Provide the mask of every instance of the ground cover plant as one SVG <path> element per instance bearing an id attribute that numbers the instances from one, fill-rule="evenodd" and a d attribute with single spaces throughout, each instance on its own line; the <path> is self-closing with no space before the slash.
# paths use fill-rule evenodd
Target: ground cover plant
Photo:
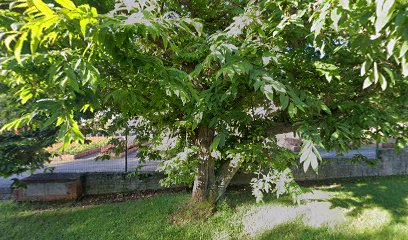
<path id="1" fill-rule="evenodd" d="M 239 171 L 258 173 L 252 184 L 256 198 L 261 201 L 264 193 L 289 194 L 296 200 L 303 192 L 293 179 L 290 168 L 300 166 L 317 170 L 320 161 L 316 146 L 326 150 L 346 151 L 367 143 L 387 141 L 392 136 L 398 148 L 407 144 L 408 99 L 406 95 L 408 88 L 408 33 L 407 0 L 367 0 L 345 1 L 323 0 L 231 0 L 227 1 L 209 0 L 162 0 L 118 1 L 114 9 L 105 14 L 83 1 L 59 0 L 4 0 L 0 12 L 1 48 L 0 81 L 6 88 L 12 104 L 22 107 L 23 112 L 3 126 L 2 130 L 55 127 L 58 131 L 57 137 L 67 147 L 72 140 L 83 143 L 85 139 L 81 123 L 92 120 L 99 126 L 108 126 L 107 131 L 111 133 L 124 128 L 125 132 L 134 131 L 138 136 L 137 143 L 152 143 L 138 149 L 140 159 L 164 160 L 163 169 L 167 177 L 162 183 L 167 186 L 174 184 L 188 184 L 193 186 L 192 197 L 196 202 L 207 201 L 214 203 L 221 199 L 233 176 Z M 294 132 L 302 138 L 303 145 L 299 155 L 277 145 L 276 134 Z M 135 126 L 126 126 L 129 121 L 137 122 Z"/>
<path id="2" fill-rule="evenodd" d="M 311 187 L 316 193 L 304 195 L 300 205 L 292 205 L 290 197 L 277 198 L 269 196 L 265 198 L 265 203 L 257 204 L 249 192 L 237 191 L 229 191 L 226 195 L 226 199 L 216 204 L 217 211 L 206 220 L 188 220 L 183 223 L 171 223 L 171 217 L 178 213 L 180 206 L 187 204 L 191 201 L 187 192 L 175 193 L 166 193 L 139 200 L 129 200 L 117 203 L 101 203 L 94 205 L 85 202 L 50 204 L 33 204 L 28 203 L 18 204 L 8 201 L 0 201 L 0 239 L 195 239 L 361 239 L 408 239 L 408 176 L 371 178 L 336 181 L 322 185 L 315 185 Z"/>
<path id="3" fill-rule="evenodd" d="M 65 149 L 60 152 L 60 154 L 76 154 L 90 150 L 97 149 L 101 147 L 109 145 L 111 139 L 107 138 L 90 138 L 92 139 L 88 139 L 88 142 L 84 144 L 80 144 L 76 143 L 77 144 L 72 144 Z M 62 146 L 62 143 L 58 143 L 60 144 L 56 144 L 49 148 L 47 150 L 54 153 L 58 153 L 58 149 Z"/>

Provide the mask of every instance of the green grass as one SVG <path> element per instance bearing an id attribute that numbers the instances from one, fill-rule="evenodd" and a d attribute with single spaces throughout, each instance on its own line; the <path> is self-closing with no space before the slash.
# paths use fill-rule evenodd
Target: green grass
<path id="1" fill-rule="evenodd" d="M 31 204 L 18 204 L 8 201 L 0 201 L 0 239 L 163 239 L 408 239 L 408 176 L 403 177 L 369 178 L 350 181 L 340 181 L 323 186 L 312 187 L 316 193 L 305 195 L 301 205 L 292 205 L 288 198 L 275 199 L 271 197 L 265 200 L 265 204 L 256 204 L 254 199 L 248 192 L 230 192 L 227 196 L 217 207 L 217 212 L 206 221 L 195 221 L 179 225 L 169 224 L 169 218 L 181 207 L 187 205 L 190 197 L 189 193 L 166 193 L 147 199 L 124 202 L 82 206 L 78 202 L 74 208 L 68 204 L 61 204 L 50 207 Z"/>
<path id="2" fill-rule="evenodd" d="M 85 144 L 72 144 L 65 150 L 64 150 L 62 154 L 70 154 L 74 155 L 77 154 L 90 150 L 96 149 L 109 144 L 110 139 L 104 139 L 96 141 L 95 141 Z"/>

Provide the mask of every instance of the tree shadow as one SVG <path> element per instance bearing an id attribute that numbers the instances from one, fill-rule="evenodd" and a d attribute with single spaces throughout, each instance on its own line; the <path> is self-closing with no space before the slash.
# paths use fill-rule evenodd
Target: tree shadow
<path id="1" fill-rule="evenodd" d="M 357 216 L 367 209 L 376 207 L 381 208 L 387 211 L 391 214 L 392 220 L 398 223 L 404 221 L 408 215 L 408 177 L 392 176 L 394 177 L 368 178 L 355 179 L 351 182 L 341 183 L 332 188 L 324 189 L 327 191 L 336 193 L 333 197 L 327 200 L 332 204 L 332 208 L 341 207 L 341 208 L 352 209 L 348 214 L 351 216 Z"/>
<path id="2" fill-rule="evenodd" d="M 260 204 L 258 205 L 267 204 L 272 204 L 293 205 L 294 203 L 292 199 L 291 199 L 289 195 L 282 195 L 278 198 L 277 199 L 276 194 L 272 193 L 264 195 L 262 203 L 256 203 L 256 198 L 252 195 L 250 187 L 246 187 L 244 188 L 236 188 L 228 189 L 223 200 L 226 201 L 231 208 L 235 208 L 244 205 L 251 205 Z"/>
<path id="3" fill-rule="evenodd" d="M 3 223 L 0 224 L 0 240 L 3 235 L 8 237 L 5 239 L 159 239 L 166 239 L 166 235 L 173 239 L 183 238 L 192 239 L 188 236 L 194 233 L 187 231 L 183 231 L 184 227 L 172 227 L 168 222 L 168 216 L 173 212 L 188 199 L 187 195 L 165 194 L 152 198 L 134 201 L 97 205 L 93 205 L 70 207 L 57 206 L 54 208 L 47 208 L 43 209 L 31 206 L 18 206 L 12 202 L 4 211 L 10 213 L 4 216 Z"/>

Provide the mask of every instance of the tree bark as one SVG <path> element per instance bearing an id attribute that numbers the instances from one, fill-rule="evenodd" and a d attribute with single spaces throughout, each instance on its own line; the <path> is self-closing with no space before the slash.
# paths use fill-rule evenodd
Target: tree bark
<path id="1" fill-rule="evenodd" d="M 198 128 L 195 140 L 195 144 L 199 149 L 199 155 L 200 165 L 198 169 L 198 174 L 195 179 L 193 187 L 192 198 L 195 202 L 209 201 L 213 202 L 215 197 L 214 195 L 215 179 L 215 164 L 214 160 L 211 155 L 210 147 L 214 137 L 214 130 L 210 128 L 202 126 Z"/>
<path id="2" fill-rule="evenodd" d="M 220 169 L 219 174 L 219 183 L 217 187 L 217 196 L 215 200 L 215 202 L 217 201 L 224 196 L 226 189 L 229 185 L 232 179 L 235 175 L 239 169 L 241 165 L 241 159 L 237 158 L 223 164 Z"/>
<path id="3" fill-rule="evenodd" d="M 241 166 L 241 159 L 238 157 L 224 163 L 219 170 L 216 178 L 215 165 L 215 160 L 211 155 L 210 147 L 214 138 L 215 131 L 211 128 L 202 126 L 197 129 L 194 141 L 195 145 L 199 148 L 199 152 L 198 156 L 200 163 L 198 170 L 198 174 L 195 179 L 193 187 L 192 197 L 193 201 L 198 202 L 209 201 L 207 202 L 215 203 L 222 198 L 225 193 L 226 189 Z M 286 133 L 295 130 L 294 126 L 281 122 L 265 133 L 270 136 L 282 133 Z"/>

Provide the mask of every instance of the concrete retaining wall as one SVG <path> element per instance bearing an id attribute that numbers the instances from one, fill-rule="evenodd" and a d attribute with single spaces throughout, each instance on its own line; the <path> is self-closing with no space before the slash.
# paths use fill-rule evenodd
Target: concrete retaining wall
<path id="1" fill-rule="evenodd" d="M 408 175 L 408 149 L 403 150 L 399 155 L 392 149 L 381 149 L 380 152 L 381 159 L 377 160 L 376 166 L 369 166 L 366 162 L 357 163 L 353 163 L 348 159 L 336 159 L 324 160 L 320 167 L 317 175 L 311 168 L 305 174 L 302 168 L 292 170 L 297 180 L 302 181 L 331 179 L 357 177 L 378 176 L 401 175 Z M 129 177 L 125 174 L 119 173 L 87 173 L 84 177 L 84 184 L 85 194 L 93 195 L 124 192 L 128 192 L 144 190 L 154 190 L 163 189 L 159 182 L 164 176 L 162 173 L 152 172 L 154 173 L 144 173 L 139 176 Z M 252 176 L 247 174 L 237 174 L 232 181 L 230 185 L 243 185 L 248 184 Z"/>
<path id="2" fill-rule="evenodd" d="M 305 174 L 302 168 L 293 170 L 296 180 L 302 181 L 309 180 L 318 180 L 355 177 L 378 176 L 401 175 L 408 175 L 408 149 L 403 150 L 399 155 L 392 149 L 382 149 L 380 153 L 381 159 L 377 160 L 377 164 L 372 167 L 363 162 L 359 163 L 353 163 L 348 159 L 337 159 L 325 160 L 319 167 L 319 173 L 317 174 L 310 169 Z M 133 192 L 144 190 L 157 190 L 164 189 L 159 182 L 164 176 L 163 173 L 151 172 L 129 177 L 129 175 L 124 173 L 86 173 L 75 177 L 81 181 L 81 187 L 80 191 L 83 195 L 98 195 L 103 194 Z M 37 189 L 41 196 L 47 195 L 47 190 L 49 186 L 42 179 L 40 184 L 38 182 L 32 181 L 33 186 L 29 187 L 19 195 L 24 196 L 28 199 L 35 200 L 38 193 L 31 192 Z M 241 185 L 248 184 L 252 176 L 247 174 L 237 174 L 232 181 L 230 185 Z M 55 172 L 55 176 L 48 176 L 49 184 L 53 184 L 51 189 L 55 189 L 59 190 L 61 184 L 58 185 L 58 181 L 52 181 L 52 179 L 58 179 L 61 174 Z M 79 192 L 67 191 L 68 187 L 64 187 L 62 191 L 66 191 L 66 197 L 72 199 L 74 195 L 71 193 L 79 193 Z M 61 192 L 50 194 L 55 196 L 49 196 L 53 199 L 59 198 Z M 46 179 L 43 174 L 40 178 Z M 5 194 L 9 197 L 9 192 Z"/>
<path id="3" fill-rule="evenodd" d="M 83 184 L 85 192 L 84 191 L 85 195 L 95 195 L 113 193 L 121 193 L 138 191 L 145 190 L 155 190 L 164 189 L 159 182 L 164 176 L 163 173 L 153 172 L 151 173 L 141 173 L 140 175 L 134 176 L 129 177 L 127 173 L 88 173 L 83 176 Z"/>
<path id="4" fill-rule="evenodd" d="M 13 199 L 20 201 L 44 201 L 67 200 L 74 200 L 79 197 L 83 195 L 83 183 L 82 176 L 79 174 L 55 173 L 57 174 L 49 173 L 44 174 L 35 174 L 28 177 L 21 181 L 27 186 L 25 188 L 21 188 L 13 190 Z"/>
<path id="5" fill-rule="evenodd" d="M 373 160 L 377 164 L 374 166 L 369 166 L 366 162 L 354 163 L 349 160 L 351 159 L 330 159 L 324 160 L 322 164 L 320 164 L 317 175 L 311 168 L 305 173 L 302 168 L 293 169 L 293 172 L 296 179 L 300 181 L 309 180 L 318 180 L 342 178 L 376 176 L 403 175 L 408 175 L 408 149 L 402 150 L 399 154 L 394 151 L 394 149 L 380 149 L 380 160 Z"/>
<path id="6" fill-rule="evenodd" d="M 0 200 L 6 200 L 11 198 L 12 192 L 11 188 L 7 187 L 0 187 Z"/>

